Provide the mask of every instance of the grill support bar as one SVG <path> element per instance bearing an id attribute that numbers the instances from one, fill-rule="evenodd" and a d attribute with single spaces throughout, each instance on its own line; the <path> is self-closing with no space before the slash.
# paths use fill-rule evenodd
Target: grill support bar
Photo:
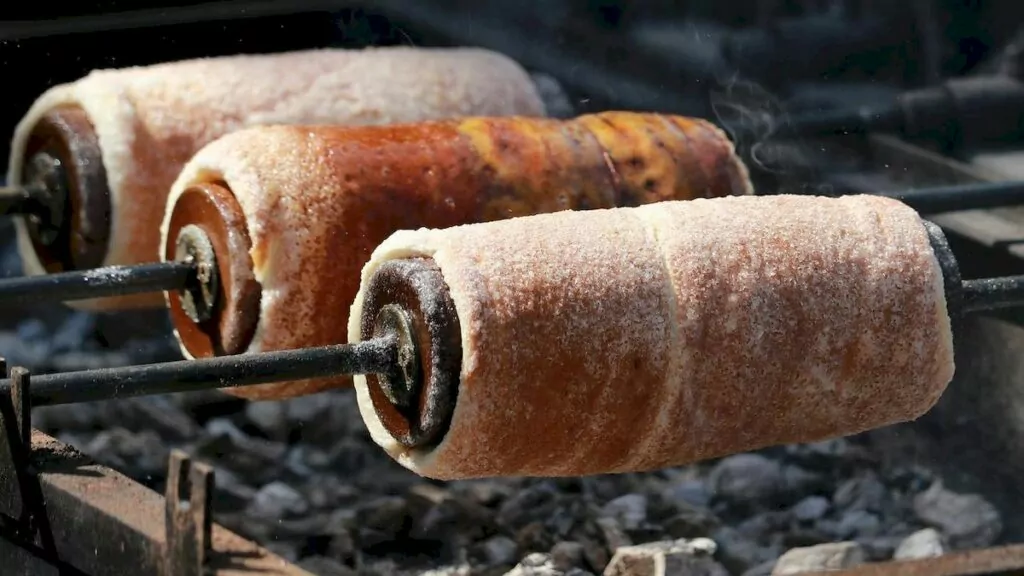
<path id="1" fill-rule="evenodd" d="M 31 397 L 32 382 L 26 370 L 14 367 L 10 372 L 12 386 L 0 396 L 0 542 L 0 565 L 16 574 L 114 576 L 122 574 L 149 574 L 182 576 L 259 574 L 263 576 L 311 576 L 257 545 L 210 522 L 209 506 L 214 474 L 208 466 L 191 462 L 183 452 L 175 451 L 170 458 L 171 475 L 168 479 L 169 499 L 108 468 L 96 464 L 67 445 L 32 429 L 27 400 Z"/>

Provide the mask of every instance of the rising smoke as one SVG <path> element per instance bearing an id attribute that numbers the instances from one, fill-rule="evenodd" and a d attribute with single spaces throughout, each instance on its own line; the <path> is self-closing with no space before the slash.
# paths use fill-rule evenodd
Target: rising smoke
<path id="1" fill-rule="evenodd" d="M 815 165 L 805 143 L 794 130 L 784 103 L 776 96 L 756 82 L 735 74 L 716 80 L 716 87 L 708 91 L 712 111 L 717 120 L 733 141 L 739 154 L 751 169 L 752 176 L 761 193 L 832 194 L 832 186 L 821 182 L 820 172 Z M 761 190 L 764 185 L 771 186 L 773 190 Z"/>

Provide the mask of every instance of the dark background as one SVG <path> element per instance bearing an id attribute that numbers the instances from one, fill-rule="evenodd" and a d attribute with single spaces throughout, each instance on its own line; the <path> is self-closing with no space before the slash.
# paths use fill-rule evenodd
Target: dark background
<path id="1" fill-rule="evenodd" d="M 504 52 L 529 68 L 551 74 L 565 85 L 579 110 L 629 108 L 712 116 L 707 91 L 729 86 L 737 77 L 753 82 L 795 106 L 826 107 L 869 99 L 895 90 L 927 84 L 941 77 L 977 72 L 1014 35 L 1021 3 L 941 0 L 892 2 L 780 1 L 475 0 L 285 1 L 107 1 L 99 2 L 12 2 L 0 10 L 0 61 L 5 105 L 0 110 L 0 133 L 8 133 L 30 104 L 46 87 L 75 79 L 97 68 L 122 67 L 204 56 L 283 51 L 317 47 L 402 44 L 425 45 L 478 45 Z"/>

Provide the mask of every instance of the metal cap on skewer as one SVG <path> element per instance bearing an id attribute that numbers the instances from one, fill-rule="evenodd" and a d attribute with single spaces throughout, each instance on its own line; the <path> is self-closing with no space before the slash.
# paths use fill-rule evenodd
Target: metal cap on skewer
<path id="1" fill-rule="evenodd" d="M 57 107 L 43 116 L 30 132 L 25 143 L 19 178 L 0 190 L 0 215 L 17 215 L 23 217 L 33 249 L 44 269 L 50 273 L 99 267 L 106 255 L 111 229 L 110 219 L 111 201 L 107 177 L 97 136 L 85 112 L 73 106 Z"/>

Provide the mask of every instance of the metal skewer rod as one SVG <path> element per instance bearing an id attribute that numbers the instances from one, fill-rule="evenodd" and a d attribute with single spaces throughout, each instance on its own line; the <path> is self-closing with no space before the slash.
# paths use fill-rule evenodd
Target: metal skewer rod
<path id="1" fill-rule="evenodd" d="M 32 406 L 57 405 L 141 396 L 254 385 L 287 381 L 355 374 L 384 373 L 394 368 L 398 362 L 398 339 L 391 335 L 350 345 L 335 345 L 311 348 L 169 362 L 125 367 L 88 370 L 31 376 L 30 394 Z M 10 379 L 0 380 L 0 394 L 10 394 L 12 384 Z"/>
<path id="2" fill-rule="evenodd" d="M 32 376 L 30 390 L 32 405 L 37 406 L 75 403 L 120 398 L 262 384 L 277 382 L 344 375 L 392 372 L 399 363 L 399 340 L 394 334 L 358 343 L 180 361 L 116 368 L 100 369 Z M 960 283 L 961 311 L 965 313 L 1024 306 L 1024 275 L 971 280 Z M 0 379 L 0 394 L 10 393 L 12 382 Z"/>
<path id="3" fill-rule="evenodd" d="M 922 214 L 935 214 L 949 212 L 986 209 L 1024 205 L 1024 181 L 1000 181 L 998 182 L 986 182 L 881 192 L 874 194 L 899 200 Z M 817 193 L 812 191 L 807 194 Z"/>
<path id="4" fill-rule="evenodd" d="M 37 302 L 65 302 L 151 292 L 183 290 L 210 283 L 210 278 L 199 277 L 205 261 L 206 276 L 216 276 L 216 270 L 210 254 L 206 259 L 186 258 L 181 261 L 125 266 L 119 266 L 0 280 L 0 307 Z M 923 214 L 1024 205 L 1024 181 L 982 183 L 915 189 L 879 194 L 899 200 Z M 201 257 L 208 251 L 197 252 Z"/>
<path id="5" fill-rule="evenodd" d="M 977 75 L 948 79 L 940 84 L 906 91 L 885 102 L 865 106 L 819 111 L 800 111 L 781 121 L 785 132 L 810 137 L 872 132 L 890 132 L 913 138 L 922 137 L 943 139 L 946 144 L 963 144 L 1015 140 L 1020 134 L 1021 107 L 1019 103 L 1024 94 L 1024 82 L 1006 75 Z"/>
<path id="6" fill-rule="evenodd" d="M 1019 205 L 1024 204 L 1024 181 L 1000 181 L 915 189 L 896 192 L 885 192 L 879 194 L 899 200 L 923 214 L 933 214 L 958 211 L 986 209 Z"/>
<path id="7" fill-rule="evenodd" d="M 40 187 L 28 186 L 0 186 L 0 216 L 7 215 L 27 213 L 33 211 L 33 205 L 46 191 Z"/>
<path id="8" fill-rule="evenodd" d="M 196 278 L 197 264 L 190 262 L 166 262 L 131 266 L 114 266 L 95 269 L 16 278 L 0 280 L 0 307 L 36 302 L 82 300 L 170 290 L 183 289 Z"/>
<path id="9" fill-rule="evenodd" d="M 962 282 L 961 295 L 961 302 L 962 308 L 965 313 L 1009 308 L 1024 307 L 1024 275 L 1014 276 L 967 280 Z"/>

